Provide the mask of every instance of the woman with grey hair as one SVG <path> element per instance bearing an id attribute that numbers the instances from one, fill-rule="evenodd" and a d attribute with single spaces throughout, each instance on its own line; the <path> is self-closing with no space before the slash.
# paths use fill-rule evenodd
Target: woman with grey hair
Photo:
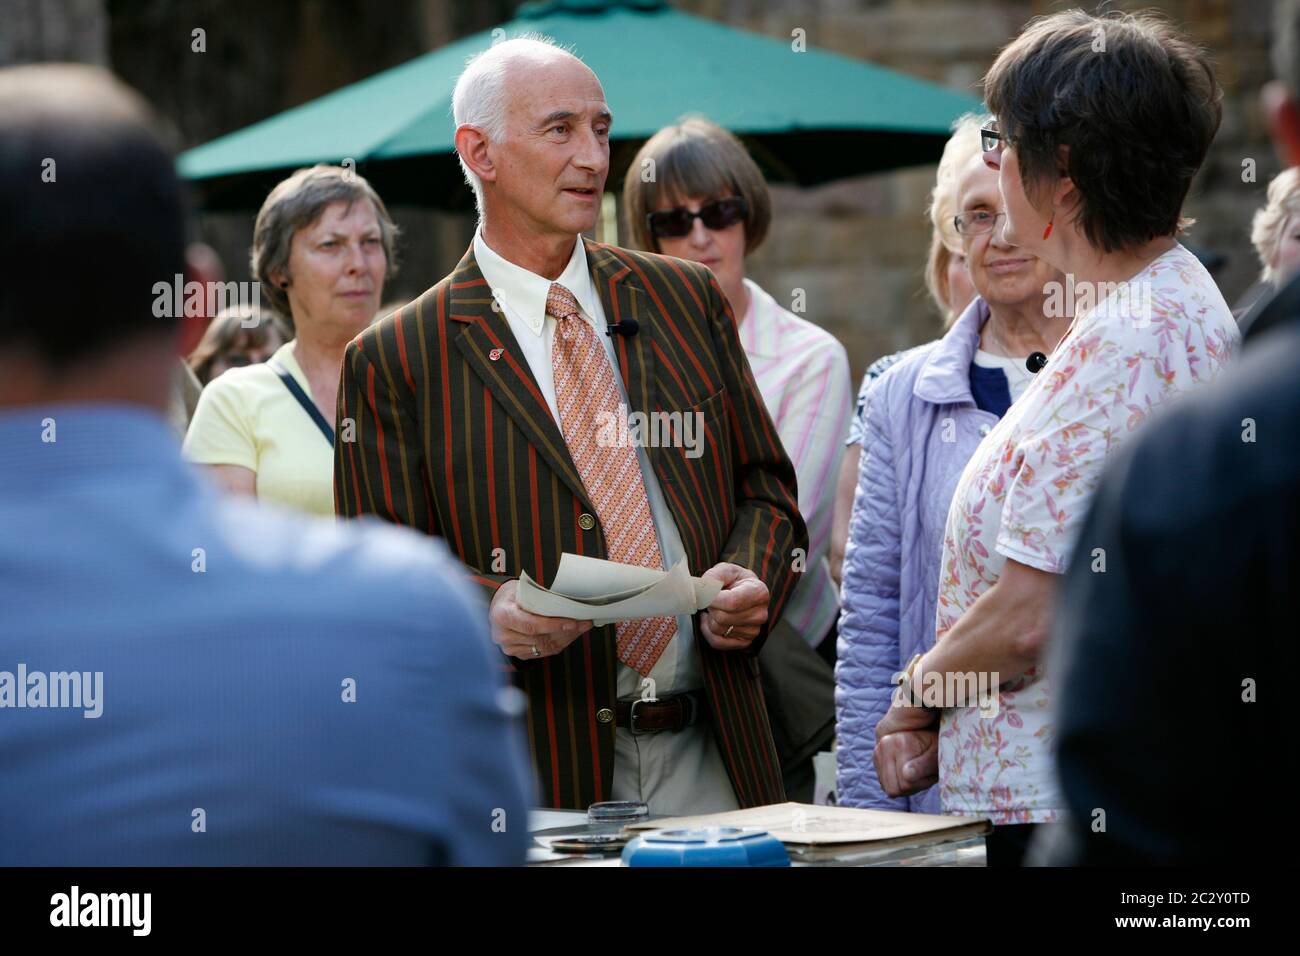
<path id="1" fill-rule="evenodd" d="M 346 345 L 373 320 L 382 298 L 385 279 L 396 273 L 394 249 L 397 231 L 381 199 L 364 178 L 351 171 L 322 164 L 296 171 L 272 190 L 257 216 L 250 265 L 272 308 L 296 334 L 264 364 L 232 369 L 213 381 L 202 394 L 183 446 L 186 457 L 204 467 L 222 488 L 310 512 L 333 515 L 333 428 L 341 366 Z"/>
<path id="2" fill-rule="evenodd" d="M 940 160 L 926 215 L 931 224 L 931 243 L 924 275 L 926 285 L 947 332 L 976 295 L 967 266 L 961 238 L 954 227 L 958 172 L 978 147 L 978 140 L 971 137 L 969 129 L 961 136 L 962 127 L 978 123 L 973 114 L 966 114 L 953 122 L 953 131 Z M 858 482 L 866 425 L 867 393 L 875 381 L 913 349 L 907 348 L 881 356 L 868 366 L 860 385 L 837 480 L 829 559 L 832 578 L 837 586 L 842 586 L 842 568 L 848 537 L 849 523 Z"/>

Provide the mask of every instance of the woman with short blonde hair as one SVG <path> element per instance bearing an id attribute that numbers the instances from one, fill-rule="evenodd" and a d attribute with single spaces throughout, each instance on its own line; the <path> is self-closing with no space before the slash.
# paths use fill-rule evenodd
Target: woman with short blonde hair
<path id="1" fill-rule="evenodd" d="M 1252 225 L 1251 238 L 1262 265 L 1262 280 L 1278 288 L 1300 269 L 1300 167 L 1292 167 L 1285 170 L 1274 178 L 1268 186 L 1266 205 L 1255 213 Z"/>
<path id="2" fill-rule="evenodd" d="M 945 331 L 975 295 L 968 276 L 959 278 L 952 266 L 961 267 L 965 262 L 962 240 L 954 225 L 954 219 L 958 211 L 958 175 L 980 151 L 979 131 L 982 117 L 969 112 L 954 122 L 952 135 L 946 144 L 939 163 L 927 211 L 932 227 L 932 240 L 925 275 L 926 286 L 943 320 Z"/>
<path id="3" fill-rule="evenodd" d="M 932 787 L 904 796 L 888 794 L 874 767 L 875 728 L 888 713 L 893 686 L 888 679 L 932 647 L 947 508 L 965 466 L 984 438 L 1033 380 L 1025 361 L 1034 349 L 1050 350 L 1069 320 L 1047 316 L 1044 301 L 1049 283 L 1059 277 L 1047 263 L 1003 241 L 997 227 L 1004 216 L 996 174 L 985 166 L 979 146 L 980 119 L 969 115 L 959 122 L 941 163 L 930 211 L 935 244 L 945 249 L 945 236 L 960 236 L 964 277 L 978 293 L 949 326 L 942 338 L 911 350 L 873 384 L 865 395 L 861 465 L 856 477 L 843 570 L 840 664 L 837 674 L 839 798 L 842 805 L 939 813 L 939 795 Z"/>
<path id="4" fill-rule="evenodd" d="M 942 320 L 942 327 L 946 331 L 975 296 L 961 241 L 953 223 L 957 210 L 958 173 L 979 151 L 980 116 L 966 113 L 954 122 L 952 135 L 946 144 L 940 161 L 926 214 L 931 223 L 931 241 L 924 273 L 926 287 Z M 910 350 L 904 349 L 879 358 L 869 365 L 861 382 L 837 482 L 830 557 L 832 575 L 837 585 L 842 584 L 842 564 L 847 543 L 850 515 L 857 486 L 865 422 L 867 392 L 872 384 Z"/>

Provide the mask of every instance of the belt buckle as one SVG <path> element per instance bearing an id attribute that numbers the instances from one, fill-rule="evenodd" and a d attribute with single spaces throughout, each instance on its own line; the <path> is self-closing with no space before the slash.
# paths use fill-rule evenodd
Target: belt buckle
<path id="1" fill-rule="evenodd" d="M 658 698 L 643 698 L 639 697 L 631 703 L 629 718 L 629 730 L 633 736 L 638 736 L 657 732 L 647 730 L 645 731 L 639 730 L 637 724 L 637 706 L 644 703 L 658 703 Z"/>

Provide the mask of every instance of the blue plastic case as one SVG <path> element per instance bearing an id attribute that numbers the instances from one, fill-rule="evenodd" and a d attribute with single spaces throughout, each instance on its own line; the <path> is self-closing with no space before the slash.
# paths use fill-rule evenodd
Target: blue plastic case
<path id="1" fill-rule="evenodd" d="M 621 860 L 625 866 L 676 867 L 784 867 L 792 865 L 784 845 L 765 831 L 749 830 L 733 827 L 711 827 L 706 828 L 659 831 L 636 837 L 623 849 Z"/>

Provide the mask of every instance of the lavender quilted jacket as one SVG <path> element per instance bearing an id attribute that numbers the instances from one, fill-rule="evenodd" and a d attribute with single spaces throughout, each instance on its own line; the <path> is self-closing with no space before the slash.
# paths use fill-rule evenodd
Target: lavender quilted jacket
<path id="1" fill-rule="evenodd" d="M 865 437 L 844 562 L 836 673 L 838 760 L 837 799 L 841 805 L 941 813 L 937 786 L 907 798 L 892 798 L 883 793 L 872 762 L 875 726 L 886 713 L 894 688 L 890 678 L 934 643 L 936 605 L 944 529 L 951 499 L 963 468 L 998 416 L 978 409 L 972 399 L 969 371 L 989 308 L 978 296 L 940 340 L 915 348 L 877 380 L 868 391 Z"/>

